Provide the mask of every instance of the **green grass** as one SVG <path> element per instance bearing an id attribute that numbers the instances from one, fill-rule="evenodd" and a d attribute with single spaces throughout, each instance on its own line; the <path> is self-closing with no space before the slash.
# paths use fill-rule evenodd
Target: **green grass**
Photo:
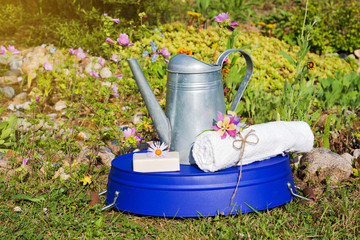
<path id="1" fill-rule="evenodd" d="M 43 182 L 39 176 L 33 176 L 30 181 L 24 182 L 12 181 L 6 182 L 2 180 L 0 184 L 1 193 L 0 200 L 0 234 L 3 239 L 105 239 L 113 238 L 122 239 L 249 239 L 355 239 L 360 233 L 360 196 L 359 179 L 339 186 L 331 187 L 317 188 L 318 196 L 317 202 L 305 204 L 297 198 L 282 206 L 256 213 L 236 214 L 237 215 L 194 218 L 169 218 L 142 216 L 121 212 L 113 209 L 101 212 L 100 208 L 106 205 L 104 195 L 100 198 L 102 203 L 92 207 L 88 206 L 90 191 L 96 191 L 106 188 L 106 182 L 104 178 L 94 179 L 92 190 L 88 186 L 84 187 L 74 182 L 47 181 Z M 34 202 L 21 200 L 17 202 L 11 198 L 19 193 L 34 196 L 45 196 L 44 201 Z M 14 212 L 14 206 L 22 207 L 20 212 Z M 48 212 L 43 212 L 46 207 Z"/>
<path id="2" fill-rule="evenodd" d="M 37 15 L 31 19 L 43 26 L 36 34 L 34 24 L 23 26 L 18 22 L 11 24 L 10 19 L 3 19 L 3 23 L 14 29 L 26 29 L 27 37 L 22 38 L 16 33 L 1 40 L 4 45 L 25 46 L 24 41 L 33 43 L 56 42 L 57 53 L 61 52 L 65 58 L 55 66 L 57 71 L 45 71 L 40 67 L 33 82 L 26 81 L 14 87 L 21 92 L 25 87 L 32 100 L 31 110 L 25 112 L 28 121 L 37 126 L 41 119 L 50 124 L 57 123 L 58 129 L 52 130 L 36 127 L 27 132 L 16 131 L 16 144 L 9 153 L 14 155 L 9 161 L 10 169 L 0 172 L 0 239 L 221 239 L 355 239 L 360 233 L 360 178 L 356 177 L 338 185 L 314 186 L 319 200 L 312 204 L 305 204 L 296 199 L 282 206 L 261 212 L 224 216 L 193 218 L 169 218 L 142 216 L 111 210 L 100 212 L 105 205 L 105 196 L 100 197 L 101 204 L 90 207 L 90 192 L 102 192 L 107 186 L 109 168 L 99 163 L 95 155 L 86 163 L 74 164 L 77 154 L 85 147 L 95 154 L 99 147 L 115 140 L 119 140 L 123 153 L 132 142 L 124 139 L 114 126 L 129 125 L 139 130 L 146 141 L 156 139 L 152 123 L 126 62 L 117 65 L 110 61 L 106 63 L 113 71 L 124 75 L 122 81 L 114 77 L 107 80 L 119 86 L 120 98 L 114 99 L 109 88 L 101 85 L 104 80 L 95 79 L 87 74 L 77 76 L 81 62 L 68 54 L 68 49 L 62 49 L 58 46 L 78 48 L 70 44 L 80 44 L 82 48 L 93 47 L 92 51 L 110 56 L 114 53 L 121 54 L 122 58 L 136 57 L 141 60 L 145 74 L 156 93 L 161 106 L 165 106 L 166 87 L 165 64 L 160 60 L 153 64 L 149 58 L 141 58 L 143 49 L 150 51 L 149 41 L 154 40 L 160 48 L 167 47 L 173 57 L 180 47 L 193 51 L 195 58 L 213 63 L 214 43 L 219 44 L 219 53 L 225 50 L 229 33 L 219 40 L 218 29 L 214 27 L 198 30 L 180 23 L 160 25 L 164 38 L 148 29 L 139 39 L 136 26 L 122 29 L 135 39 L 133 48 L 103 46 L 106 31 L 114 40 L 120 32 L 112 32 L 113 28 L 100 27 L 89 30 L 83 23 L 75 20 L 70 28 L 64 23 L 55 30 L 62 39 L 54 39 L 57 34 L 48 34 L 45 27 L 57 25 L 46 21 L 54 18 Z M 354 84 L 357 78 L 353 72 L 357 67 L 355 61 L 342 60 L 337 57 L 323 57 L 309 52 L 306 58 L 314 61 L 316 68 L 304 78 L 302 88 L 293 86 L 295 68 L 280 54 L 279 49 L 294 57 L 299 49 L 275 38 L 264 37 L 260 33 L 239 31 L 234 47 L 239 48 L 247 46 L 245 50 L 251 53 L 255 67 L 254 74 L 241 102 L 242 116 L 249 122 L 257 123 L 285 118 L 290 106 L 300 106 L 291 115 L 289 120 L 303 118 L 311 124 L 316 140 L 315 147 L 324 146 L 325 133 L 330 148 L 340 153 L 352 151 L 360 142 L 358 135 L 360 116 L 358 103 L 344 97 L 345 93 L 358 91 L 359 85 Z M 66 100 L 69 106 L 65 115 L 54 120 L 44 117 L 58 100 Z M 71 177 L 67 180 L 53 179 L 55 172 L 62 166 Z M 0 95 L 0 114 L 6 116 L 11 113 L 7 108 L 8 100 Z M 145 112 L 145 117 L 136 125 L 131 123 L 132 116 L 139 111 Z M 226 96 L 226 104 L 230 105 L 235 85 L 227 84 L 230 93 Z M 75 140 L 78 132 L 85 132 L 90 138 L 85 141 Z M 92 176 L 92 184 L 83 186 L 80 180 L 85 176 Z M 330 114 L 326 130 L 319 117 Z M 73 129 L 73 134 L 68 133 L 68 138 L 56 136 L 61 132 Z M 21 168 L 21 162 L 24 157 L 30 157 L 27 167 Z M 330 104 L 330 99 L 335 91 L 339 100 Z M 319 90 L 319 83 L 326 81 L 330 85 Z M 20 11 L 15 8 L 2 10 L 10 13 Z M 294 103 L 288 103 L 288 96 L 295 96 Z M 0 73 L 7 71 L 8 66 L 1 65 Z M 335 81 L 338 86 L 345 86 L 342 93 L 337 86 L 332 88 Z M 298 105 L 294 105 L 300 95 L 304 98 Z M 35 103 L 34 96 L 41 96 L 41 102 Z M 290 83 L 286 85 L 287 95 L 283 90 L 285 79 Z M 14 207 L 20 207 L 21 211 L 15 212 Z M 300 108 L 303 102 L 310 105 Z M 50 54 L 50 61 L 57 57 Z M 315 78 L 313 83 L 308 77 Z M 297 179 L 299 184 L 306 184 Z M 334 74 L 340 72 L 346 75 Z"/>

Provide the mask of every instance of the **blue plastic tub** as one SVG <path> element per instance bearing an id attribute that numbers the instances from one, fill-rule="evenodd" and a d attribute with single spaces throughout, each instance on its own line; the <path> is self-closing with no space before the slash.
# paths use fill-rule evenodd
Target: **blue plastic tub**
<path id="1" fill-rule="evenodd" d="M 202 172 L 196 165 L 181 165 L 180 172 L 152 173 L 141 173 L 132 171 L 132 154 L 126 154 L 113 159 L 108 181 L 106 203 L 113 204 L 115 192 L 118 192 L 118 197 L 113 207 L 122 211 L 143 215 L 173 217 L 192 217 L 242 213 L 273 208 L 289 202 L 293 197 L 288 187 L 289 182 L 293 191 L 295 191 L 288 155 L 274 157 L 266 160 L 243 166 L 241 179 L 232 206 L 229 206 L 239 175 L 240 167 L 234 167 L 213 173 Z"/>

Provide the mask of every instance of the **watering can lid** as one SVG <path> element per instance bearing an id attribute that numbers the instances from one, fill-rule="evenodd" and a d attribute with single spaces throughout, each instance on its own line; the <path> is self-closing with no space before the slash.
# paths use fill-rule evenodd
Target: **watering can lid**
<path id="1" fill-rule="evenodd" d="M 211 72 L 218 71 L 222 68 L 221 67 L 220 65 L 209 64 L 201 61 L 193 57 L 183 54 L 178 54 L 173 57 L 170 61 L 166 70 L 171 73 L 206 73 Z"/>

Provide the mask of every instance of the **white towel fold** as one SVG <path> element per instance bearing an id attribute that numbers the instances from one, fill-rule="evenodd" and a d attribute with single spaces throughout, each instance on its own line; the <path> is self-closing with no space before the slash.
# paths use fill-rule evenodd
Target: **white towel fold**
<path id="1" fill-rule="evenodd" d="M 283 121 L 276 121 L 267 123 L 249 126 L 240 132 L 243 138 L 247 137 L 244 149 L 244 153 L 238 165 L 244 165 L 263 160 L 276 156 L 285 152 L 300 153 L 308 152 L 312 150 L 314 141 L 314 136 L 309 125 L 306 122 L 300 121 L 287 122 Z M 240 159 L 241 151 L 233 147 L 233 140 L 241 140 L 239 136 L 235 138 L 227 136 L 227 139 L 221 139 L 220 135 L 215 131 L 207 131 L 198 136 L 194 144 L 192 152 L 194 159 L 199 168 L 206 172 L 213 172 L 234 166 Z M 242 143 L 239 141 L 235 141 L 235 147 L 240 148 Z"/>

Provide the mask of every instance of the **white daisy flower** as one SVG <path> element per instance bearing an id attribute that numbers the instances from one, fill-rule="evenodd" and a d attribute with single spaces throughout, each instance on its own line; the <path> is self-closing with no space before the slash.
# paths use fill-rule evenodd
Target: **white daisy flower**
<path id="1" fill-rule="evenodd" d="M 165 157 L 167 155 L 168 151 L 169 150 L 164 150 L 168 147 L 167 144 L 158 142 L 153 142 L 148 149 L 149 152 L 147 154 L 148 157 L 154 158 L 161 157 Z"/>
<path id="2" fill-rule="evenodd" d="M 21 207 L 17 206 L 14 208 L 15 213 L 16 212 L 20 212 L 21 211 Z"/>

